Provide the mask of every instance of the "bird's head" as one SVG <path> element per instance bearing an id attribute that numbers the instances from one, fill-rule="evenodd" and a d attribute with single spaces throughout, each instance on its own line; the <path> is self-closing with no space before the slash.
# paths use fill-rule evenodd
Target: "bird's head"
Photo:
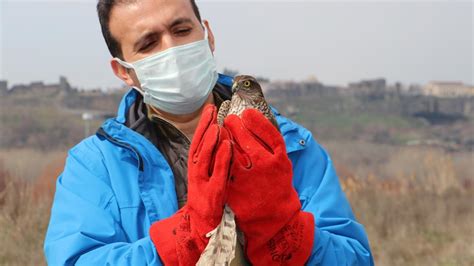
<path id="1" fill-rule="evenodd" d="M 232 93 L 236 93 L 241 94 L 257 96 L 263 96 L 263 93 L 260 85 L 256 79 L 254 77 L 246 75 L 235 76 L 232 88 Z"/>

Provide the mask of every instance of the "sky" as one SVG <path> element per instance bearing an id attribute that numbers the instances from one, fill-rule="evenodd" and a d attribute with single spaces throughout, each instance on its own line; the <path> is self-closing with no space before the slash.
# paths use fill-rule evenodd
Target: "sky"
<path id="1" fill-rule="evenodd" d="M 474 6 L 473 1 L 411 1 L 407 0 L 399 1 L 275 1 L 231 1 L 225 0 L 215 1 L 197 0 L 202 17 L 209 20 L 216 39 L 216 58 L 219 69 L 230 68 L 246 74 L 267 77 L 273 80 L 304 80 L 314 76 L 324 84 L 343 85 L 357 80 L 384 77 L 391 83 L 399 81 L 405 84 L 417 83 L 422 84 L 431 81 L 461 81 L 468 84 L 474 84 L 473 20 Z M 0 0 L 0 80 L 7 79 L 10 85 L 35 81 L 58 82 L 60 74 L 66 76 L 72 85 L 80 88 L 115 87 L 123 85 L 113 74 L 109 65 L 110 56 L 102 37 L 95 9 L 96 0 L 55 1 L 19 0 Z"/>

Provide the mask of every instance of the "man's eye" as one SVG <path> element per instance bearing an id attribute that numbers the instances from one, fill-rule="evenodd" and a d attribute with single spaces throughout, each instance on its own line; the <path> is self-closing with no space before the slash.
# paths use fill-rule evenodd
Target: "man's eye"
<path id="1" fill-rule="evenodd" d="M 191 29 L 180 29 L 176 31 L 175 30 L 175 34 L 179 36 L 181 36 L 189 34 L 189 31 L 190 33 Z"/>
<path id="2" fill-rule="evenodd" d="M 149 42 L 143 45 L 142 46 L 140 49 L 140 52 L 144 52 L 148 50 L 153 47 L 154 42 Z"/>

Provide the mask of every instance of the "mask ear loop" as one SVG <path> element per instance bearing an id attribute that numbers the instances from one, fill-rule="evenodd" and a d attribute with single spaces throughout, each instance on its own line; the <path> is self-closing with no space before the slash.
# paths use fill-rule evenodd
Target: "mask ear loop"
<path id="1" fill-rule="evenodd" d="M 136 90 L 138 92 L 143 96 L 145 96 L 145 92 L 141 89 L 139 87 L 133 86 L 132 88 Z"/>
<path id="2" fill-rule="evenodd" d="M 204 22 L 201 22 L 202 25 L 204 30 L 204 39 L 202 40 L 208 40 L 208 30 Z"/>
<path id="3" fill-rule="evenodd" d="M 128 69 L 134 69 L 133 65 L 129 63 L 124 61 L 117 57 L 116 57 L 112 59 L 114 60 L 124 67 Z M 143 97 L 145 93 L 143 90 L 138 87 L 134 86 L 132 88 L 139 92 Z"/>

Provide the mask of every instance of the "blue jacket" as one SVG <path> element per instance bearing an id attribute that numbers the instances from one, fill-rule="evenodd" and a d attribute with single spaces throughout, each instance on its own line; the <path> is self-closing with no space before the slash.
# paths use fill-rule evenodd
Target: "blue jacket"
<path id="1" fill-rule="evenodd" d="M 49 265 L 73 264 L 86 265 L 162 265 L 161 261 L 149 236 L 149 227 L 153 222 L 169 217 L 177 211 L 178 207 L 172 170 L 163 156 L 155 146 L 143 136 L 124 125 L 128 109 L 136 98 L 137 92 L 132 88 L 123 98 L 120 104 L 117 117 L 104 122 L 99 133 L 84 140 L 69 151 L 63 173 L 58 177 L 50 221 L 44 245 L 44 251 Z M 311 213 L 315 216 L 316 227 L 312 252 L 307 265 L 373 265 L 373 260 L 364 227 L 356 221 L 348 201 L 343 193 L 331 160 L 326 152 L 313 138 L 310 132 L 301 126 L 282 116 L 274 110 L 282 134 L 285 140 L 289 157 L 293 164 L 294 179 L 293 184 L 299 195 L 303 210 Z M 218 82 L 229 85 L 229 78 L 221 75 Z"/>

